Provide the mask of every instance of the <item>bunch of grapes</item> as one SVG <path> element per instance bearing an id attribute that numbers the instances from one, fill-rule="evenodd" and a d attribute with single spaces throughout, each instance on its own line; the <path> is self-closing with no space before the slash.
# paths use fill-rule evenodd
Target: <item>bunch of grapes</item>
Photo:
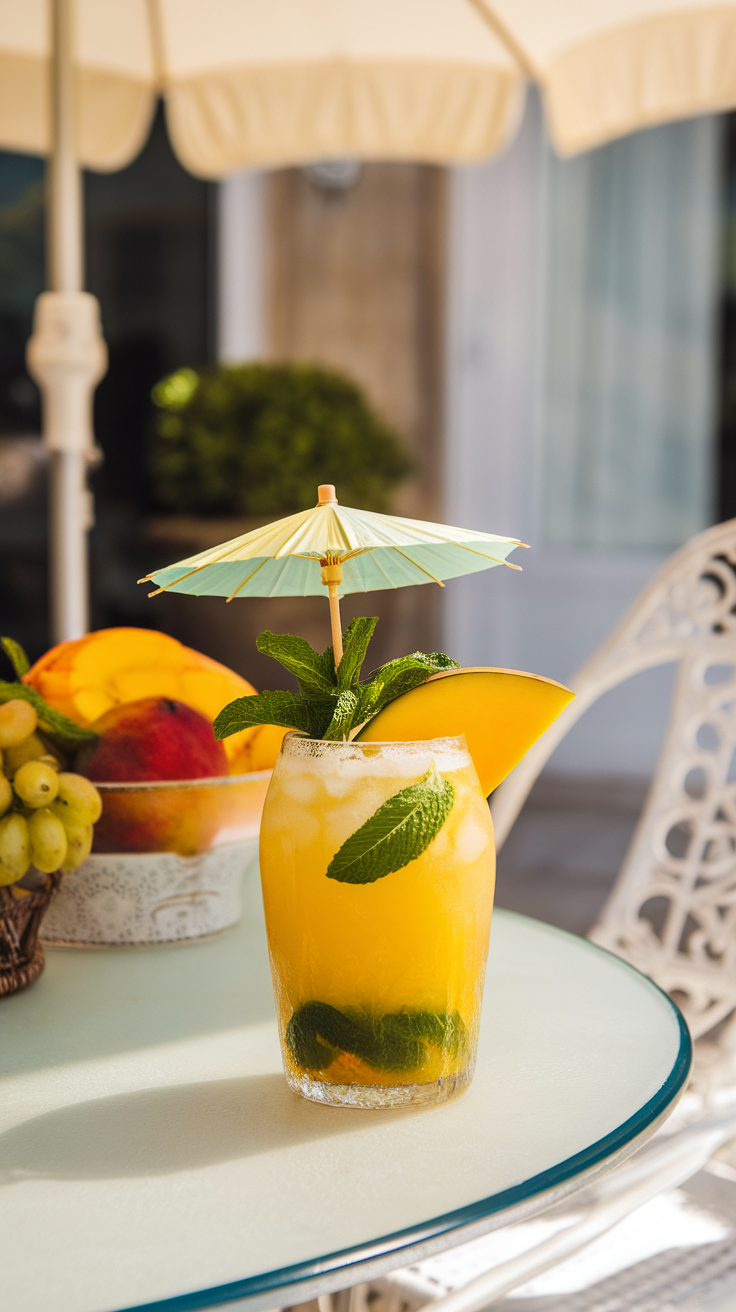
<path id="1" fill-rule="evenodd" d="M 91 849 L 94 824 L 100 815 L 102 807 L 100 795 L 92 783 L 82 776 L 61 770 L 62 764 L 37 731 L 38 719 L 36 711 L 28 701 L 13 698 L 0 706 L 0 750 L 2 761 L 0 772 L 0 885 L 12 884 L 23 878 L 31 864 L 44 873 L 74 869 L 86 859 Z"/>

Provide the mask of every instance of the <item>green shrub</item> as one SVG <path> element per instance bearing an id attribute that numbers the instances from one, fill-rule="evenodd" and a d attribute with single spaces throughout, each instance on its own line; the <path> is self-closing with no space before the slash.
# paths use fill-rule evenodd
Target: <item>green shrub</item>
<path id="1" fill-rule="evenodd" d="M 152 394 L 157 410 L 150 460 L 154 495 L 159 505 L 175 511 L 210 516 L 228 514 L 255 516 L 292 513 L 315 505 L 318 483 L 335 483 L 340 501 L 363 509 L 387 510 L 390 491 L 412 468 L 398 435 L 375 414 L 359 387 L 342 375 L 311 365 L 255 364 L 201 370 L 181 369 L 158 383 Z"/>

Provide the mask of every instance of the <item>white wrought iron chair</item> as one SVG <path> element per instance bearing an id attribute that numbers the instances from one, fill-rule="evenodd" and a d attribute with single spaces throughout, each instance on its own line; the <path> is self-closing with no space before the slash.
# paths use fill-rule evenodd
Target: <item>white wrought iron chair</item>
<path id="1" fill-rule="evenodd" d="M 647 800 L 617 882 L 589 938 L 630 961 L 676 998 L 696 1040 L 694 1074 L 677 1115 L 680 1128 L 673 1133 L 669 1125 L 637 1155 L 585 1195 L 586 1209 L 544 1241 L 456 1288 L 459 1248 L 446 1256 L 453 1275 L 443 1280 L 440 1258 L 399 1271 L 353 1293 L 352 1304 L 380 1297 L 385 1312 L 432 1302 L 434 1312 L 476 1312 L 582 1248 L 652 1197 L 685 1181 L 708 1162 L 715 1151 L 736 1136 L 736 828 L 736 519 L 698 534 L 661 569 L 605 643 L 578 672 L 571 683 L 578 696 L 495 793 L 491 805 L 500 848 L 541 770 L 568 730 L 603 693 L 640 671 L 675 661 L 677 672 L 668 728 Z"/>

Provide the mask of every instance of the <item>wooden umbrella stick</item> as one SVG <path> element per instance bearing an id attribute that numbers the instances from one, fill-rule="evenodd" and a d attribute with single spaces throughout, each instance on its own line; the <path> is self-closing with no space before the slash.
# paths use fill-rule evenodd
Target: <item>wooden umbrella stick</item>
<path id="1" fill-rule="evenodd" d="M 336 670 L 339 665 L 343 655 L 343 646 L 338 589 L 337 583 L 330 583 L 328 587 L 333 650 Z"/>
<path id="2" fill-rule="evenodd" d="M 339 665 L 343 655 L 343 645 L 338 592 L 342 579 L 342 564 L 338 562 L 325 561 L 322 565 L 321 572 L 321 582 L 328 588 L 333 650 L 336 670 Z"/>

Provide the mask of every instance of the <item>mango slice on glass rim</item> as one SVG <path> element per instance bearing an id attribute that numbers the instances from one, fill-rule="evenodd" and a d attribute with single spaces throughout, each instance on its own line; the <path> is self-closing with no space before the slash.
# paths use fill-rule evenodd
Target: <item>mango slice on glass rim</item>
<path id="1" fill-rule="evenodd" d="M 546 677 L 520 671 L 486 667 L 471 667 L 445 671 L 434 675 L 422 685 L 398 697 L 375 716 L 356 736 L 356 742 L 412 741 L 464 734 L 484 793 L 487 797 L 516 766 L 535 741 L 543 734 L 575 696 L 571 690 Z"/>

